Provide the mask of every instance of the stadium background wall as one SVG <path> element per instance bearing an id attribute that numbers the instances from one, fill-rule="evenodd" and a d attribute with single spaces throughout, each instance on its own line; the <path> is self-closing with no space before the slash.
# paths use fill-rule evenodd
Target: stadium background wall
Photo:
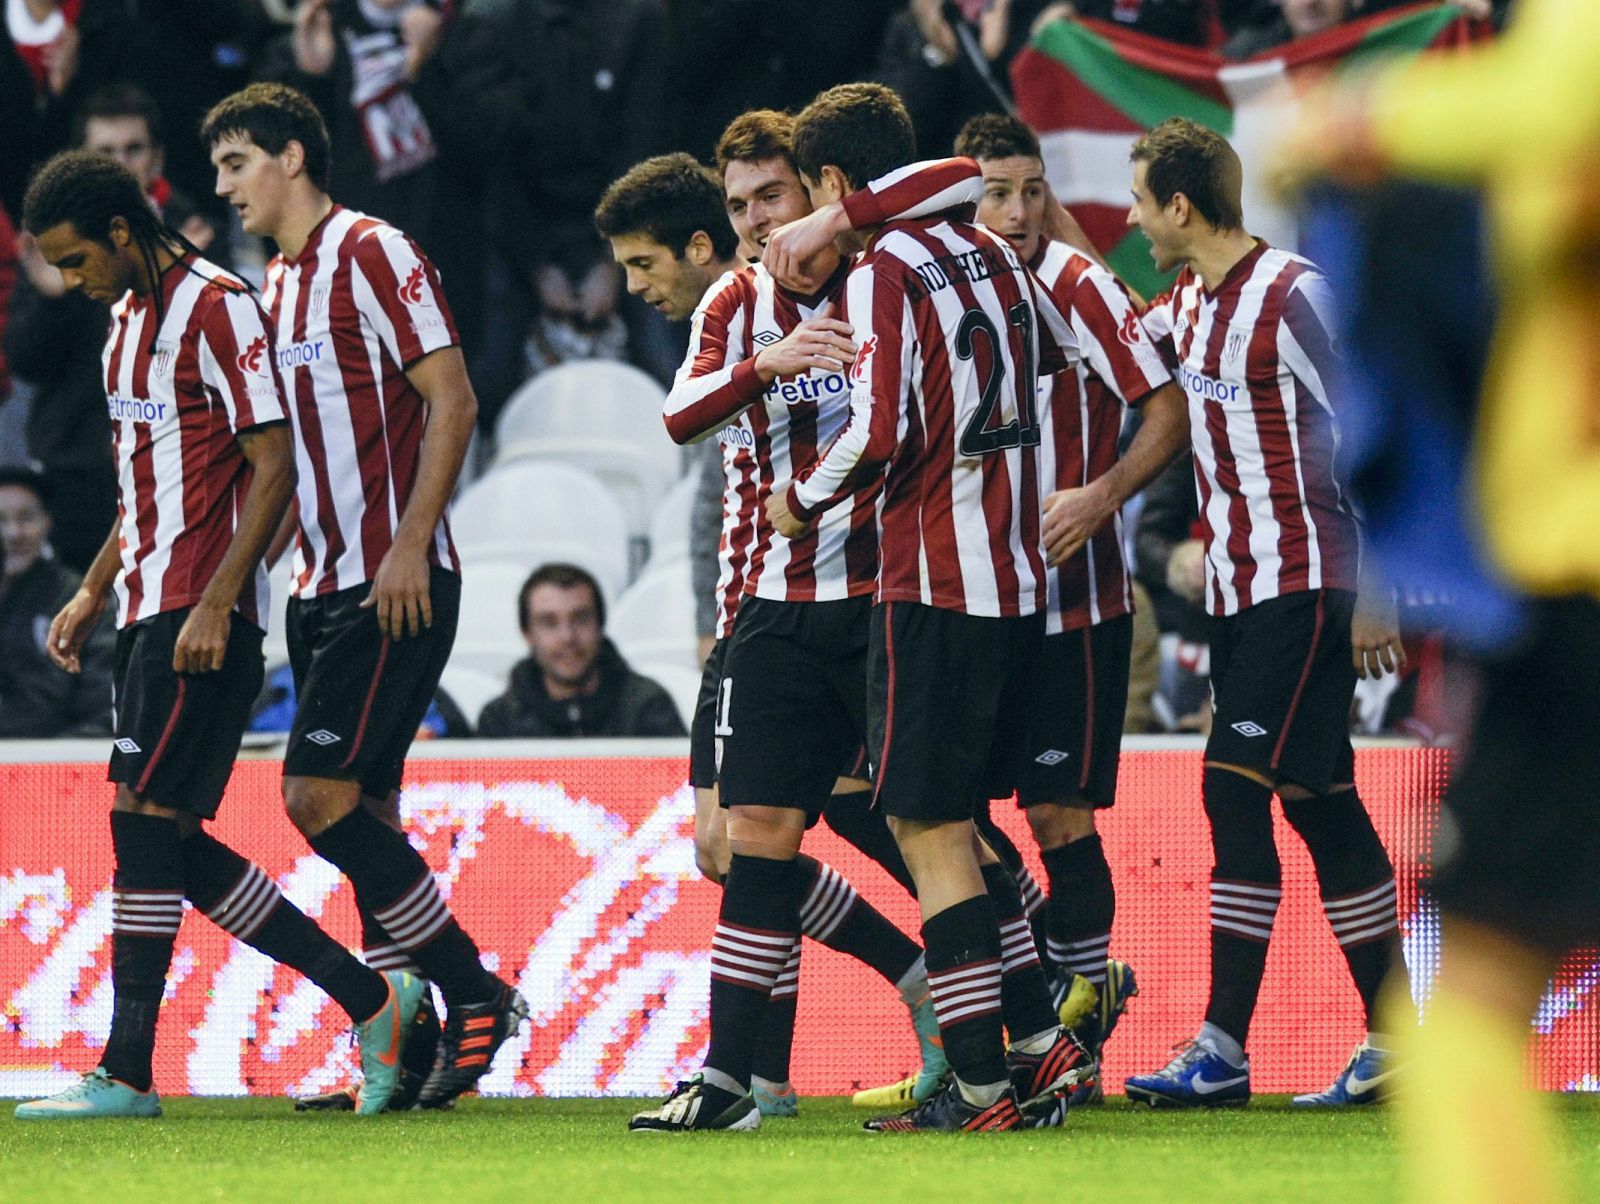
<path id="1" fill-rule="evenodd" d="M 657 1094 L 697 1065 L 707 1038 L 708 945 L 719 895 L 695 873 L 691 800 L 678 741 L 557 744 L 479 742 L 421 747 L 408 769 L 404 801 L 410 832 L 493 968 L 519 980 L 534 1019 L 505 1049 L 484 1085 L 485 1093 L 560 1096 Z M 110 846 L 103 750 L 97 743 L 11 747 L 0 770 L 0 1096 L 50 1092 L 93 1063 L 110 1020 Z M 1130 739 L 1124 757 L 1119 805 L 1102 824 L 1120 895 L 1112 952 L 1135 966 L 1142 988 L 1108 1053 L 1108 1086 L 1165 1062 L 1172 1044 L 1193 1034 L 1206 999 L 1209 842 L 1198 798 L 1201 759 L 1197 745 Z M 192 915 L 182 927 L 161 1025 L 156 1081 L 164 1093 L 277 1095 L 319 1090 L 343 1080 L 354 1064 L 343 1015 L 310 985 Z M 1286 891 L 1250 1047 L 1258 1092 L 1317 1089 L 1329 1081 L 1361 1034 L 1358 1002 L 1319 906 L 1313 874 L 1301 844 L 1279 820 Z M 914 1064 L 914 1046 L 896 993 L 855 963 L 807 942 L 794 1073 L 802 1092 L 838 1093 L 899 1078 Z M 1359 751 L 1358 782 L 1399 870 L 1401 912 L 1414 993 L 1424 1003 L 1438 957 L 1437 924 L 1418 887 L 1447 760 L 1444 751 L 1379 744 Z M 216 826 L 220 836 L 260 863 L 296 902 L 347 942 L 359 939 L 352 897 L 332 867 L 310 854 L 281 812 L 277 760 L 242 760 Z M 1565 966 L 1535 1023 L 1533 1077 L 1545 1089 L 1600 1089 L 1600 1027 L 1593 999 L 1600 973 L 1592 954 Z M 890 917 L 915 934 L 914 906 L 880 870 L 822 827 L 808 836 L 808 850 L 838 867 Z M 1032 853 L 1017 809 L 996 803 L 996 815 Z"/>

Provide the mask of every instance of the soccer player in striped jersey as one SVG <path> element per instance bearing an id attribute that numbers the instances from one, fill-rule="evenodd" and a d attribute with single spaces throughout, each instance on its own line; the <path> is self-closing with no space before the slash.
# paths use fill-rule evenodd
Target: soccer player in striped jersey
<path id="1" fill-rule="evenodd" d="M 842 319 L 851 324 L 858 348 L 850 370 L 850 414 L 825 451 L 767 499 L 768 517 L 780 533 L 799 539 L 823 515 L 881 481 L 877 510 L 880 551 L 869 637 L 868 682 L 874 789 L 916 883 L 933 1001 L 954 1079 L 946 1089 L 904 1115 L 868 1123 L 876 1131 L 1019 1129 L 1023 1107 L 1050 1101 L 1088 1072 L 1087 1056 L 1058 1022 L 1016 883 L 973 826 L 979 808 L 1013 790 L 1023 731 L 1000 717 L 1020 712 L 1043 626 L 1045 572 L 1039 537 L 1037 378 L 1042 351 L 1054 369 L 1077 351 L 1071 329 L 1004 239 L 947 215 L 923 221 L 895 221 L 840 239 L 841 251 L 860 251 L 845 280 Z M 794 158 L 814 206 L 823 210 L 869 179 L 899 179 L 914 150 L 910 119 L 897 95 L 878 85 L 852 83 L 823 92 L 796 120 Z"/>
<path id="2" fill-rule="evenodd" d="M 105 156 L 73 150 L 51 160 L 37 172 L 25 199 L 24 224 L 69 287 L 113 306 L 102 366 L 119 476 L 118 518 L 78 591 L 52 622 L 46 650 L 60 667 L 76 673 L 79 651 L 114 592 L 117 605 L 116 730 L 108 777 L 118 785 L 110 817 L 116 866 L 112 896 L 112 1022 L 101 1065 L 58 1095 L 18 1106 L 21 1119 L 160 1115 L 151 1073 L 157 1018 L 186 898 L 227 932 L 317 982 L 356 1022 L 366 1079 L 357 1107 L 362 1114 L 383 1111 L 396 1088 L 399 1046 L 419 1007 L 425 986 L 409 973 L 366 968 L 288 901 L 265 874 L 203 829 L 220 804 L 263 674 L 262 645 L 268 586 L 260 561 L 292 497 L 296 475 L 266 317 L 244 283 L 208 262 L 155 218 L 133 174 Z"/>
<path id="3" fill-rule="evenodd" d="M 700 1081 L 635 1122 L 640 1127 L 691 1128 L 736 1109 L 748 1083 L 758 1105 L 775 1093 L 790 1094 L 786 1062 L 775 1064 L 747 1018 L 771 1009 L 760 967 L 742 966 L 740 948 L 773 931 L 815 933 L 811 917 L 827 894 L 831 871 L 798 851 L 806 829 L 822 815 L 909 889 L 912 881 L 856 764 L 865 735 L 865 647 L 876 552 L 870 493 L 856 512 L 843 508 L 820 534 L 792 541 L 772 530 L 764 509 L 767 492 L 814 456 L 847 413 L 845 371 L 854 352 L 847 327 L 827 317 L 847 266 L 835 252 L 820 271 L 821 285 L 803 294 L 779 288 L 761 264 L 724 277 L 708 292 L 696 315 L 689 354 L 665 408 L 668 430 L 678 442 L 749 432 L 755 488 L 731 492 L 728 542 L 739 549 L 744 565 L 741 598 L 718 689 L 719 789 L 733 852 L 713 959 L 712 1046 Z M 791 159 L 792 117 L 759 109 L 735 119 L 716 148 L 730 219 L 743 244 L 758 251 L 772 230 L 812 211 Z M 884 1090 L 925 1098 L 938 1089 L 945 1070 L 921 949 L 840 881 L 850 897 L 826 943 L 863 961 L 896 986 L 907 1004 L 923 1047 L 920 1074 Z M 960 165 L 928 164 L 899 187 L 897 206 L 932 212 L 947 206 L 969 172 Z M 807 717 L 797 733 L 794 716 Z"/>
<path id="4" fill-rule="evenodd" d="M 1326 282 L 1313 263 L 1252 237 L 1243 227 L 1241 161 L 1221 136 L 1183 118 L 1156 126 L 1133 146 L 1133 203 L 1127 220 L 1148 235 L 1157 267 L 1180 270 L 1172 290 L 1151 303 L 1144 318 L 1151 334 L 1169 345 L 1188 403 L 1205 557 L 1214 718 L 1205 754 L 1202 792 L 1215 854 L 1211 886 L 1211 994 L 1200 1033 L 1163 1070 L 1127 1079 L 1128 1096 L 1155 1106 L 1242 1105 L 1249 1099 L 1249 1068 L 1244 1049 L 1282 891 L 1272 826 L 1274 792 L 1315 863 L 1323 905 L 1366 1011 L 1369 1032 L 1329 1090 L 1295 1099 L 1308 1106 L 1374 1102 L 1388 1074 L 1385 1037 L 1372 1029 L 1380 983 L 1400 961 L 1393 866 L 1356 791 L 1348 719 L 1357 673 L 1380 675 L 1403 662 L 1393 601 L 1382 596 L 1362 564 L 1357 520 L 1334 472 L 1338 430 L 1327 392 L 1335 366 Z"/>
<path id="5" fill-rule="evenodd" d="M 257 84 L 223 99 L 207 115 L 201 133 L 217 172 L 216 191 L 236 209 L 246 232 L 272 238 L 280 252 L 268 265 L 263 301 L 272 322 L 299 467 L 298 526 L 287 630 L 298 705 L 285 756 L 283 788 L 288 814 L 316 852 L 339 868 L 354 886 L 369 963 L 417 970 L 439 987 L 449 1010 L 434 1066 L 416 1092 L 419 1107 L 442 1107 L 475 1084 L 528 1012 L 522 995 L 483 967 L 477 946 L 452 916 L 427 865 L 399 828 L 398 795 L 406 753 L 437 687 L 454 641 L 462 580 L 445 513 L 472 431 L 477 407 L 438 274 L 416 243 L 386 222 L 343 208 L 325 193 L 330 150 L 325 125 L 306 96 L 283 85 Z"/>
<path id="6" fill-rule="evenodd" d="M 1049 881 L 1048 949 L 1070 990 L 1062 1001 L 1062 1018 L 1095 1057 L 1137 987 L 1128 966 L 1108 959 L 1116 897 L 1111 872 L 1095 824 L 1095 811 L 1114 805 L 1132 638 L 1131 574 L 1125 556 L 1120 504 L 1188 442 L 1186 403 L 1145 332 L 1130 299 L 1111 273 L 1066 243 L 1045 235 L 1046 217 L 1059 208 L 1047 188 L 1038 137 L 1018 118 L 988 113 L 971 119 L 957 137 L 956 152 L 977 159 L 984 187 L 977 220 L 1009 240 L 1072 323 L 1084 356 L 1073 368 L 1041 379 L 1039 468 L 1046 489 L 1091 488 L 1102 503 L 1086 520 L 1084 545 L 1067 559 L 1049 566 L 1043 664 L 1028 711 L 1029 735 L 1018 797 L 1037 842 Z M 1119 442 L 1126 406 L 1139 405 L 1152 434 L 1139 443 L 1151 460 L 1119 460 Z M 1099 1082 L 1074 1094 L 1075 1104 L 1100 1099 Z"/>

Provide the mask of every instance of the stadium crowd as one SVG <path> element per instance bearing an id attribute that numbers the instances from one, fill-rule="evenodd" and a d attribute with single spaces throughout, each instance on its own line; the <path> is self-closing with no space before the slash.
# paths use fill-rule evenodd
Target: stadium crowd
<path id="1" fill-rule="evenodd" d="M 479 402 L 477 441 L 463 482 L 506 462 L 504 415 L 537 377 L 562 364 L 627 360 L 667 387 L 683 355 L 684 330 L 630 291 L 592 221 L 606 184 L 648 155 L 681 148 L 706 161 L 728 120 L 751 107 L 797 108 L 826 86 L 859 78 L 887 82 L 905 98 L 922 149 L 941 152 L 972 115 L 1011 108 L 1008 64 L 1035 29 L 1076 13 L 1158 39 L 1239 59 L 1397 4 L 1398 0 L 1141 0 L 789 3 L 533 0 L 146 0 L 11 0 L 0 33 L 0 464 L 11 466 L 0 496 L 26 498 L 31 528 L 4 512 L 6 566 L 0 586 L 0 735 L 38 737 L 109 732 L 109 672 L 93 672 L 72 683 L 43 656 L 40 614 L 94 556 L 115 511 L 115 480 L 99 373 L 107 305 L 66 290 L 19 225 L 22 191 L 33 169 L 53 152 L 76 145 L 108 153 L 136 174 L 156 213 L 215 261 L 258 283 L 270 246 L 242 232 L 194 132 L 211 104 L 250 80 L 280 80 L 304 89 L 322 110 L 333 140 L 331 191 L 349 205 L 406 229 L 440 267 Z M 624 626 L 582 688 L 608 698 L 636 652 L 686 713 L 714 620 L 722 473 L 711 442 L 668 468 L 687 482 L 647 529 L 628 519 L 626 563 L 595 583 L 599 609 L 618 609 Z M 1203 730 L 1209 718 L 1194 489 L 1186 463 L 1176 465 L 1128 508 L 1137 575 L 1134 671 L 1127 731 Z M 421 734 L 651 734 L 676 730 L 670 721 L 535 722 L 528 665 L 516 666 L 519 630 L 534 645 L 523 600 L 537 557 L 516 578 L 493 574 L 496 642 L 461 651 Z M 1428 646 L 1403 681 L 1363 685 L 1356 730 L 1448 735 L 1438 649 Z M 254 719 L 258 730 L 282 730 L 293 701 L 280 647 Z M 554 513 L 547 543 L 585 542 L 584 518 Z M 1467 0 L 1466 12 L 1503 19 L 1507 3 Z M 694 618 L 677 614 L 684 593 L 693 596 Z M 649 393 L 631 396 L 641 422 Z"/>

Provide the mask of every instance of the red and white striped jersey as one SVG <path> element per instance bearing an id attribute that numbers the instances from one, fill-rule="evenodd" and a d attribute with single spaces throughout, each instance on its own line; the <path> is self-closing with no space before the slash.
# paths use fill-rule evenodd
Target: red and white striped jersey
<path id="1" fill-rule="evenodd" d="M 279 367 L 294 426 L 299 474 L 299 531 L 291 592 L 307 597 L 363 585 L 374 578 L 410 499 L 417 472 L 426 413 L 425 401 L 404 374 L 408 366 L 431 352 L 460 342 L 436 270 L 410 238 L 390 224 L 335 205 L 294 259 L 278 256 L 268 264 L 263 299 L 275 329 Z M 446 518 L 442 516 L 429 549 L 431 563 L 460 571 Z"/>
<path id="2" fill-rule="evenodd" d="M 1283 594 L 1323 588 L 1357 589 L 1360 535 L 1351 505 L 1336 481 L 1333 464 L 1339 435 L 1328 392 L 1335 359 L 1330 335 L 1332 302 L 1325 279 L 1310 261 L 1259 242 L 1211 293 L 1187 266 L 1180 272 L 1172 291 L 1151 303 L 1144 318 L 1151 336 L 1172 343 L 1179 381 L 1188 398 L 1200 517 L 1207 558 L 1207 606 L 1214 615 L 1229 615 Z"/>
<path id="3" fill-rule="evenodd" d="M 1040 538 L 1038 371 L 1063 369 L 1081 357 L 1072 326 L 1004 239 L 979 226 L 945 220 L 890 223 L 875 235 L 847 278 L 842 316 L 855 327 L 858 352 L 851 369 L 851 417 L 843 432 L 788 492 L 789 509 L 802 520 L 818 516 L 881 474 L 885 483 L 877 503 L 880 543 L 877 601 L 908 601 L 983 616 L 1028 615 L 1045 605 L 1045 573 Z"/>
<path id="4" fill-rule="evenodd" d="M 1083 357 L 1071 368 L 1040 380 L 1040 416 L 1043 429 L 1038 468 L 1046 491 L 1080 487 L 1104 475 L 1116 463 L 1126 404 L 1137 402 L 1172 380 L 1125 291 L 1111 274 L 1064 243 L 1044 239 L 1031 265 L 1039 280 L 1071 322 Z M 1047 633 L 1080 629 L 1132 612 L 1131 570 L 1127 564 L 1121 510 L 1110 524 L 1102 528 L 1064 564 L 1048 570 Z"/>
<path id="5" fill-rule="evenodd" d="M 843 428 L 849 413 L 849 385 L 845 373 L 817 371 L 763 385 L 754 365 L 755 356 L 840 299 L 848 267 L 844 263 L 816 295 L 805 298 L 780 287 L 762 264 L 723 276 L 703 297 L 692 320 L 688 352 L 663 409 L 668 432 L 681 444 L 715 435 L 723 442 L 726 479 L 718 590 L 718 639 L 729 633 L 741 593 L 788 601 L 832 600 L 871 593 L 877 575 L 874 483 L 850 506 L 829 511 L 807 534 L 792 542 L 777 532 L 766 517 L 766 501 L 773 488 L 791 482 Z M 982 193 L 981 171 L 970 157 L 919 162 L 890 173 L 845 198 L 844 205 L 853 225 L 865 226 L 974 206 Z"/>
<path id="6" fill-rule="evenodd" d="M 265 315 L 242 281 L 201 258 L 186 256 L 161 276 L 159 298 L 128 293 L 114 305 L 102 363 L 118 476 L 118 513 L 121 568 L 115 583 L 119 627 L 197 603 L 231 543 L 253 472 L 236 439 L 237 432 L 286 419 Z M 260 565 L 236 603 L 240 616 L 261 627 L 268 608 L 267 575 Z"/>
<path id="7" fill-rule="evenodd" d="M 792 541 L 775 532 L 764 509 L 774 485 L 786 485 L 839 433 L 849 413 L 846 373 L 819 371 L 764 384 L 755 369 L 755 354 L 791 333 L 801 322 L 821 314 L 835 300 L 848 267 L 842 263 L 834 278 L 814 297 L 797 297 L 779 287 L 762 264 L 723 276 L 708 292 L 691 323 L 690 353 L 664 406 L 665 424 L 676 441 L 687 442 L 715 432 L 726 441 L 749 441 L 755 488 L 725 520 L 725 541 L 746 554 L 740 589 L 747 594 L 786 601 L 824 601 L 871 593 L 876 577 L 876 529 L 870 501 L 830 510 L 806 535 Z"/>

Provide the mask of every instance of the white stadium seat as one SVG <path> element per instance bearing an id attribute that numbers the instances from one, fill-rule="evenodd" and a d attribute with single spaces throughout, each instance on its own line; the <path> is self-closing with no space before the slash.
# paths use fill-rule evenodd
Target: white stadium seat
<path id="1" fill-rule="evenodd" d="M 672 696 L 686 729 L 691 727 L 702 675 L 700 668 L 690 668 L 676 662 L 650 662 L 630 665 L 638 673 L 657 682 Z"/>
<path id="2" fill-rule="evenodd" d="M 695 632 L 694 605 L 689 561 L 685 558 L 650 567 L 622 596 L 608 614 L 607 633 L 632 663 L 675 663 L 698 672 L 697 640 Z"/>
<path id="3" fill-rule="evenodd" d="M 649 565 L 663 564 L 689 555 L 689 527 L 696 493 L 699 486 L 700 469 L 696 468 L 677 482 L 656 506 L 649 528 Z"/>
<path id="4" fill-rule="evenodd" d="M 521 633 L 517 609 L 520 590 L 531 569 L 515 561 L 464 559 L 461 607 L 457 636 L 450 660 L 450 668 L 477 671 L 498 679 L 502 690 L 510 668 L 528 653 Z"/>
<path id="5" fill-rule="evenodd" d="M 627 582 L 629 562 L 628 524 L 618 503 L 604 484 L 587 472 L 561 464 L 525 461 L 496 468 L 465 490 L 451 511 L 452 532 L 464 562 L 493 560 L 523 566 L 523 576 L 542 563 L 553 560 L 573 562 L 597 577 L 608 600 L 618 598 Z"/>
<path id="6" fill-rule="evenodd" d="M 681 475 L 682 455 L 666 433 L 660 417 L 665 394 L 658 383 L 637 368 L 616 361 L 590 360 L 567 363 L 540 373 L 521 387 L 508 402 L 496 424 L 496 468 L 527 460 L 555 461 L 588 469 L 613 487 L 628 516 L 630 533 L 642 536 L 648 529 L 654 505 Z"/>
<path id="7" fill-rule="evenodd" d="M 498 675 L 467 665 L 458 665 L 453 662 L 445 669 L 440 685 L 454 702 L 474 729 L 483 707 L 507 689 L 507 674 Z"/>

